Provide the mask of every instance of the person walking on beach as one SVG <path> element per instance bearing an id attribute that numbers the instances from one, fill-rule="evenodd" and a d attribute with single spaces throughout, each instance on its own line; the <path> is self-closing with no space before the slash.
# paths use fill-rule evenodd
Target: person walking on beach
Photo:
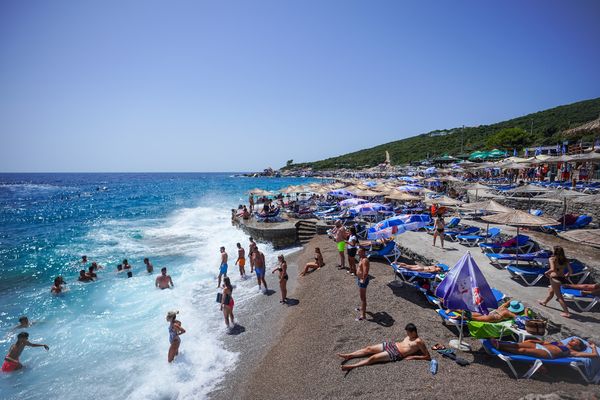
<path id="1" fill-rule="evenodd" d="M 234 302 L 232 295 L 233 288 L 228 277 L 225 277 L 221 299 L 221 303 L 220 308 L 223 313 L 228 333 L 235 324 L 233 312 Z"/>
<path id="2" fill-rule="evenodd" d="M 264 285 L 264 289 L 263 293 L 267 294 L 268 290 L 267 284 L 265 278 L 265 257 L 263 253 L 259 251 L 257 247 L 255 247 L 251 256 L 253 260 L 255 268 L 256 275 L 259 288 L 259 291 L 261 291 L 261 285 L 265 284 Z"/>
<path id="3" fill-rule="evenodd" d="M 337 248 L 339 255 L 340 261 L 340 265 L 338 265 L 338 269 L 345 269 L 345 250 L 347 235 L 347 231 L 340 220 L 336 221 L 334 231 L 333 231 Z"/>
<path id="4" fill-rule="evenodd" d="M 174 285 L 172 279 L 169 274 L 168 276 L 167 273 L 167 269 L 168 268 L 165 267 L 161 268 L 161 275 L 158 276 L 155 281 L 155 286 L 161 289 L 163 289 L 172 288 Z"/>
<path id="5" fill-rule="evenodd" d="M 218 285 L 217 288 L 221 288 L 221 280 L 223 276 L 227 277 L 228 264 L 227 266 L 228 257 L 227 253 L 225 251 L 225 247 L 222 246 L 220 249 L 221 257 L 221 261 L 219 269 L 218 281 Z"/>
<path id="6" fill-rule="evenodd" d="M 10 347 L 9 351 L 4 360 L 2 367 L 2 372 L 10 372 L 18 370 L 24 367 L 20 362 L 19 358 L 23 351 L 26 346 L 33 347 L 44 347 L 48 352 L 49 348 L 46 344 L 37 344 L 29 342 L 29 333 L 25 332 L 20 332 L 17 336 L 17 342 Z"/>
<path id="7" fill-rule="evenodd" d="M 166 319 L 169 323 L 168 329 L 170 346 L 168 352 L 168 361 L 170 364 L 179 353 L 178 351 L 180 346 L 181 340 L 179 336 L 185 333 L 185 329 L 181 326 L 181 322 L 176 319 L 176 315 L 180 312 L 178 311 L 169 311 L 167 314 Z"/>
<path id="8" fill-rule="evenodd" d="M 416 326 L 410 322 L 405 328 L 407 336 L 401 342 L 386 342 L 366 347 L 354 352 L 345 354 L 339 353 L 337 355 L 346 361 L 356 358 L 370 357 L 367 359 L 351 365 L 341 365 L 342 371 L 348 371 L 360 367 L 377 363 L 383 363 L 392 361 L 409 360 L 431 360 L 431 357 L 423 340 L 418 335 Z"/>
<path id="9" fill-rule="evenodd" d="M 273 270 L 272 273 L 279 272 L 279 282 L 281 294 L 281 298 L 280 303 L 285 304 L 287 303 L 287 282 L 289 278 L 287 272 L 287 263 L 283 255 L 279 255 L 278 260 L 279 264 L 278 267 Z"/>
<path id="10" fill-rule="evenodd" d="M 357 232 L 355 227 L 350 227 L 350 235 L 346 244 L 347 254 L 348 258 L 349 270 L 348 272 L 352 275 L 356 275 L 356 256 L 359 245 L 358 244 Z"/>
<path id="11" fill-rule="evenodd" d="M 324 264 L 323 258 L 319 247 L 315 248 L 314 262 L 310 262 L 306 264 L 304 270 L 300 274 L 300 276 L 304 276 L 308 273 L 309 269 L 312 270 L 320 269 Z"/>
<path id="12" fill-rule="evenodd" d="M 250 194 L 248 199 L 249 203 L 250 213 L 252 213 L 254 209 L 254 198 L 252 194 Z"/>
<path id="13" fill-rule="evenodd" d="M 434 224 L 433 245 L 434 247 L 436 244 L 436 240 L 438 236 L 440 237 L 441 247 L 443 250 L 444 246 L 444 239 L 445 223 L 444 219 L 442 215 L 439 215 L 436 219 Z"/>
<path id="14" fill-rule="evenodd" d="M 252 256 L 255 249 L 256 251 L 257 249 L 257 245 L 253 238 L 251 237 L 249 237 L 249 242 L 250 242 L 249 246 L 249 250 L 248 252 L 250 261 L 250 265 L 251 269 L 250 273 L 253 273 L 254 271 L 254 261 Z"/>
<path id="15" fill-rule="evenodd" d="M 561 285 L 571 283 L 567 280 L 567 276 L 572 275 L 573 273 L 571 266 L 565 255 L 563 247 L 555 246 L 553 250 L 553 256 L 549 258 L 549 269 L 545 274 L 549 279 L 551 285 L 547 296 L 545 300 L 539 302 L 540 305 L 547 306 L 547 303 L 555 296 L 564 311 L 560 315 L 566 318 L 570 318 L 570 314 L 561 291 Z M 568 271 L 565 275 L 565 269 Z"/>
<path id="16" fill-rule="evenodd" d="M 147 271 L 150 275 L 153 271 L 153 266 L 149 259 L 150 258 L 144 258 L 144 260 L 143 261 L 146 266 Z"/>
<path id="17" fill-rule="evenodd" d="M 245 251 L 242 247 L 240 243 L 236 244 L 238 251 L 238 257 L 235 263 L 236 264 L 238 265 L 241 279 L 245 279 L 246 278 L 245 269 Z"/>
<path id="18" fill-rule="evenodd" d="M 369 283 L 369 275 L 370 263 L 366 255 L 366 251 L 364 248 L 360 248 L 358 252 L 359 258 L 360 258 L 357 270 L 357 284 L 359 289 L 359 293 L 361 304 L 360 308 L 356 310 L 361 312 L 360 316 L 356 318 L 356 321 L 362 321 L 366 319 L 366 309 L 367 305 L 366 294 L 366 290 Z"/>

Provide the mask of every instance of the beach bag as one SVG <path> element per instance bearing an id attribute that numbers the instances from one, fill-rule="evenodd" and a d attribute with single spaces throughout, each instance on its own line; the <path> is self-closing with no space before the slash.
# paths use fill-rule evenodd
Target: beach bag
<path id="1" fill-rule="evenodd" d="M 545 334 L 546 328 L 546 321 L 537 319 L 532 319 L 525 322 L 525 329 L 528 333 L 533 335 L 542 336 Z"/>

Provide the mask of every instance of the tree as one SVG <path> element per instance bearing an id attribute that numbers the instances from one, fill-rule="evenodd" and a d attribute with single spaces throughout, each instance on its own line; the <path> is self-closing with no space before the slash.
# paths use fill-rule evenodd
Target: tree
<path id="1" fill-rule="evenodd" d="M 498 148 L 508 150 L 515 148 L 521 148 L 527 145 L 531 142 L 532 138 L 530 138 L 528 132 L 521 128 L 515 127 L 511 128 L 505 128 L 490 136 L 486 141 L 486 146 L 489 148 Z"/>
<path id="2" fill-rule="evenodd" d="M 293 163 L 293 159 L 291 159 L 286 162 L 286 167 L 290 167 Z"/>

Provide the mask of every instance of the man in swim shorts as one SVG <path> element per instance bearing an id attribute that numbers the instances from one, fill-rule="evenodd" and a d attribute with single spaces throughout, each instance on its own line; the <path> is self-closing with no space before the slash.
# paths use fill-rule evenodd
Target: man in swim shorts
<path id="1" fill-rule="evenodd" d="M 221 259 L 220 268 L 219 266 L 218 284 L 217 288 L 221 288 L 221 280 L 223 276 L 227 277 L 228 264 L 227 266 L 228 257 L 227 253 L 225 251 L 225 247 L 221 246 L 223 247 L 220 247 Z"/>
<path id="2" fill-rule="evenodd" d="M 169 274 L 168 276 L 167 273 L 167 269 L 168 268 L 165 267 L 161 268 L 161 273 L 162 274 L 157 277 L 155 282 L 155 286 L 161 289 L 163 289 L 172 288 L 174 285 L 172 279 Z"/>
<path id="3" fill-rule="evenodd" d="M 367 305 L 366 296 L 366 290 L 369 283 L 369 275 L 370 263 L 366 255 L 366 250 L 361 247 L 358 251 L 359 258 L 359 262 L 356 273 L 357 279 L 357 284 L 359 288 L 359 293 L 361 304 L 360 309 L 356 309 L 361 313 L 359 317 L 356 318 L 357 321 L 361 321 L 366 319 L 366 309 Z"/>
<path id="4" fill-rule="evenodd" d="M 26 332 L 22 332 L 17 335 L 17 342 L 11 346 L 2 366 L 2 372 L 10 372 L 18 370 L 24 366 L 20 363 L 19 358 L 25 347 L 25 346 L 36 347 L 43 347 L 47 350 L 49 350 L 48 346 L 44 344 L 38 344 L 32 343 L 28 341 L 29 334 Z"/>
<path id="5" fill-rule="evenodd" d="M 235 264 L 237 264 L 238 265 L 241 278 L 245 278 L 245 251 L 242 247 L 240 243 L 236 244 L 238 251 L 238 257 Z"/>
<path id="6" fill-rule="evenodd" d="M 253 249 L 253 253 L 251 256 L 254 262 L 255 270 L 258 284 L 259 288 L 259 291 L 261 291 L 261 284 L 264 284 L 264 289 L 263 293 L 267 294 L 268 290 L 267 284 L 265 278 L 265 257 L 263 253 L 259 251 L 257 247 Z"/>
<path id="7" fill-rule="evenodd" d="M 254 261 L 252 256 L 255 249 L 256 250 L 257 249 L 257 245 L 253 238 L 251 237 L 249 237 L 249 242 L 250 242 L 249 246 L 249 250 L 248 252 L 250 261 L 250 265 L 251 269 L 250 273 L 253 273 L 254 271 Z"/>
<path id="8" fill-rule="evenodd" d="M 345 354 L 338 353 L 338 356 L 342 358 L 346 361 L 350 359 L 368 357 L 370 358 L 351 365 L 341 365 L 342 371 L 348 371 L 354 368 L 379 363 L 404 360 L 430 360 L 431 358 L 424 341 L 418 335 L 416 326 L 410 322 L 405 328 L 407 335 L 401 342 L 384 342 L 380 344 L 369 346 L 354 352 Z"/>
<path id="9" fill-rule="evenodd" d="M 339 269 L 345 269 L 345 251 L 347 235 L 347 232 L 341 221 L 337 220 L 335 224 L 334 235 L 338 253 L 339 253 L 340 261 Z"/>

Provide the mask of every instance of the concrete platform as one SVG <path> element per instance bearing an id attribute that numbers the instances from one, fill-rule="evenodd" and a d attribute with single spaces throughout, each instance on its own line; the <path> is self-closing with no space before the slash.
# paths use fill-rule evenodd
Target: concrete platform
<path id="1" fill-rule="evenodd" d="M 296 246 L 299 244 L 296 225 L 297 220 L 286 220 L 282 222 L 259 222 L 254 219 L 246 220 L 236 218 L 232 220 L 233 224 L 237 226 L 254 239 L 259 242 L 268 242 L 272 244 L 275 249 L 281 249 Z"/>

